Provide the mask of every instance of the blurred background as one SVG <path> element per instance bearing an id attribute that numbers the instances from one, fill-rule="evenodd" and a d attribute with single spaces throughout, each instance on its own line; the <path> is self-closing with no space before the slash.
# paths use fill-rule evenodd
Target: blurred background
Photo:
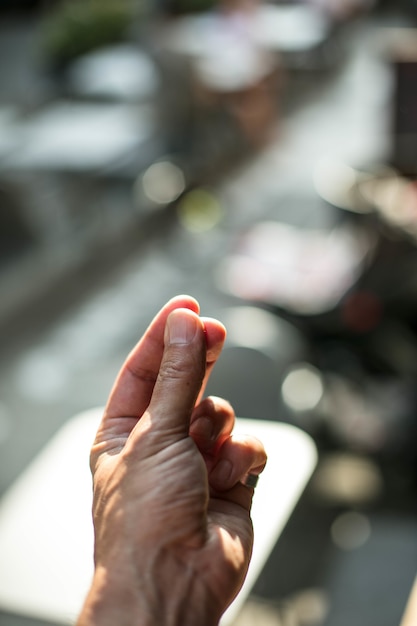
<path id="1" fill-rule="evenodd" d="M 289 2 L 248 0 L 0 0 L 0 495 L 6 491 L 53 434 L 77 412 L 103 404 L 121 362 L 161 305 L 174 294 L 189 293 L 200 301 L 203 314 L 220 318 L 229 330 L 226 347 L 208 391 L 229 398 L 239 415 L 291 423 L 311 434 L 319 450 L 319 465 L 235 626 L 392 626 L 399 624 L 416 571 L 417 553 L 416 464 L 417 354 L 417 3 L 413 0 L 310 0 Z M 1 626 L 41 626 L 41 622 L 0 611 Z"/>

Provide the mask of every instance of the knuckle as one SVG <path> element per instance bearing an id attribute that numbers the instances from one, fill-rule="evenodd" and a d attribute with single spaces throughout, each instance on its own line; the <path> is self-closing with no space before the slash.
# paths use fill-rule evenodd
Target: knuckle
<path id="1" fill-rule="evenodd" d="M 175 380 L 188 381 L 191 379 L 189 378 L 196 379 L 202 378 L 204 374 L 204 369 L 201 362 L 192 356 L 192 355 L 183 353 L 179 354 L 176 350 L 173 354 L 167 355 L 162 362 L 159 373 L 159 378 L 162 380 Z"/>
<path id="2" fill-rule="evenodd" d="M 169 380 L 176 380 L 181 379 L 188 373 L 189 369 L 184 362 L 172 357 L 170 358 L 166 358 L 161 365 L 159 373 L 159 378 L 162 380 L 168 379 Z"/>

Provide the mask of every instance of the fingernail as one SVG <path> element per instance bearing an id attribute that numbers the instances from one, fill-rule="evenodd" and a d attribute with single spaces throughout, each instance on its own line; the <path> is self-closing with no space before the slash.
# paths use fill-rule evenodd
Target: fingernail
<path id="1" fill-rule="evenodd" d="M 189 344 L 195 336 L 197 328 L 197 321 L 193 315 L 177 312 L 172 313 L 168 318 L 167 323 L 167 328 L 168 342 L 171 344 Z"/>
<path id="2" fill-rule="evenodd" d="M 213 481 L 216 485 L 220 486 L 228 483 L 230 479 L 232 474 L 233 466 L 230 460 L 226 459 L 221 459 L 212 471 L 210 477 L 211 481 Z"/>

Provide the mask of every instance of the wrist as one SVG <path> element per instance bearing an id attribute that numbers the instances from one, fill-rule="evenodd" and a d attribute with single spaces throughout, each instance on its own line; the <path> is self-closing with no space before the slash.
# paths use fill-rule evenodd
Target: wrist
<path id="1" fill-rule="evenodd" d="M 167 586 L 162 583 L 159 577 L 145 579 L 138 581 L 136 575 L 126 576 L 126 572 L 121 572 L 114 568 L 109 569 L 98 566 L 95 572 L 93 581 L 76 626 L 145 626 L 218 626 L 221 615 L 214 615 L 213 610 L 215 603 L 197 593 L 190 593 L 189 585 L 184 585 L 178 579 L 173 581 Z M 200 596 L 197 602 L 196 597 Z"/>
<path id="2" fill-rule="evenodd" d="M 92 583 L 76 626 L 109 626 L 116 624 L 120 626 L 150 626 L 151 622 L 146 620 L 146 608 L 145 603 L 140 601 L 138 592 L 132 588 L 132 584 L 124 584 L 123 579 L 115 570 L 111 576 L 108 569 L 98 566 L 95 571 Z"/>

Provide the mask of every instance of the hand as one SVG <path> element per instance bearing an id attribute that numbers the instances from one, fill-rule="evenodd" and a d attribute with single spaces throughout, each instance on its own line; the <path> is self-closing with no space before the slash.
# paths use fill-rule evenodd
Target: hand
<path id="1" fill-rule="evenodd" d="M 93 511 L 95 534 L 95 573 L 93 582 L 77 626 L 214 626 L 239 590 L 247 572 L 253 541 L 250 511 L 253 490 L 240 482 L 247 473 L 261 473 L 267 459 L 262 444 L 254 438 L 235 438 L 232 434 L 235 416 L 232 407 L 224 400 L 210 397 L 200 401 L 209 374 L 221 351 L 225 337 L 225 328 L 217 320 L 200 318 L 198 303 L 184 295 L 171 300 L 157 315 L 122 367 L 109 398 L 91 453 L 91 464 L 94 488 Z"/>

